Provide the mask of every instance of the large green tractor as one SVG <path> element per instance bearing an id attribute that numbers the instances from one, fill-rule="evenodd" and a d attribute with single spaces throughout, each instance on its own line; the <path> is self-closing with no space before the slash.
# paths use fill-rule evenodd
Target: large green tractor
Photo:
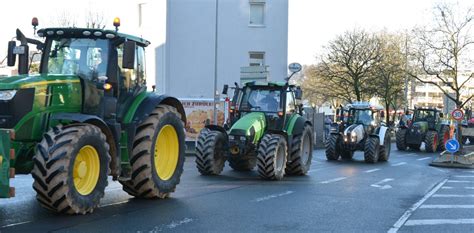
<path id="1" fill-rule="evenodd" d="M 418 108 L 414 110 L 413 118 L 408 122 L 402 122 L 396 134 L 396 143 L 397 149 L 403 151 L 407 149 L 407 147 L 418 151 L 423 141 L 425 144 L 425 148 L 426 152 L 432 152 L 445 150 L 444 146 L 446 141 L 450 139 L 449 132 L 449 126 L 447 121 L 443 120 L 443 113 L 436 109 L 430 108 Z"/>
<path id="2" fill-rule="evenodd" d="M 184 134 L 183 125 L 186 121 L 183 107 L 177 98 L 146 92 L 144 49 L 150 42 L 140 38 L 109 30 L 70 28 L 48 28 L 39 30 L 37 34 L 43 41 L 27 38 L 18 30 L 16 38 L 20 43 L 9 42 L 8 65 L 13 66 L 19 58 L 19 75 L 0 78 L 0 197 L 7 198 L 16 195 L 8 180 L 18 174 L 32 174 L 34 181 L 33 186 L 40 204 L 50 210 L 70 214 L 86 214 L 98 206 L 108 182 L 108 176 L 121 183 L 128 194 L 140 198 L 165 198 L 175 190 L 183 170 L 184 156 Z M 28 75 L 28 56 L 29 44 L 34 44 L 42 52 L 39 75 Z"/>
<path id="3" fill-rule="evenodd" d="M 197 141 L 196 154 L 196 164 L 200 173 L 204 175 L 219 175 L 224 168 L 226 160 L 233 169 L 239 171 L 248 171 L 256 167 L 259 174 L 263 179 L 274 180 L 281 180 L 285 174 L 292 175 L 303 175 L 307 173 L 310 167 L 312 158 L 313 133 L 311 123 L 303 117 L 301 105 L 297 105 L 295 100 L 300 100 L 302 96 L 301 88 L 288 84 L 289 77 L 286 82 L 268 82 L 263 83 L 251 82 L 247 83 L 242 87 L 236 85 L 231 112 L 231 122 L 226 128 L 215 125 L 208 125 L 201 131 Z M 301 68 L 296 64 L 292 64 L 293 71 L 297 72 Z"/>

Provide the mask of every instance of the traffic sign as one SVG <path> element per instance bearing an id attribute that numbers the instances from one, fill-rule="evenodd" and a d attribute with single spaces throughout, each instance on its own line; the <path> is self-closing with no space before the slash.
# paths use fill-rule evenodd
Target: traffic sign
<path id="1" fill-rule="evenodd" d="M 456 153 L 459 149 L 460 145 L 458 141 L 455 139 L 451 139 L 447 141 L 445 145 L 446 151 L 448 151 L 450 153 Z"/>
<path id="2" fill-rule="evenodd" d="M 452 114 L 453 119 L 458 120 L 458 121 L 463 119 L 464 118 L 464 114 L 462 110 L 460 109 L 456 109 L 452 111 L 451 116 Z"/>

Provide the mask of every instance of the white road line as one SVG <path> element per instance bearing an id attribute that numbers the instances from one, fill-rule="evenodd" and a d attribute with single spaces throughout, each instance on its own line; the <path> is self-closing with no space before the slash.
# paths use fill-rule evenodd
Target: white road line
<path id="1" fill-rule="evenodd" d="M 406 164 L 406 162 L 401 162 L 396 164 L 390 165 L 393 166 L 400 166 Z"/>
<path id="2" fill-rule="evenodd" d="M 432 157 L 425 157 L 423 158 L 416 159 L 419 161 L 429 159 Z"/>
<path id="3" fill-rule="evenodd" d="M 406 226 L 429 225 L 435 225 L 454 224 L 474 224 L 474 219 L 426 219 L 424 220 L 410 220 L 405 223 Z"/>
<path id="4" fill-rule="evenodd" d="M 460 208 L 474 208 L 474 205 L 423 205 L 419 208 L 422 209 L 443 209 Z"/>
<path id="5" fill-rule="evenodd" d="M 348 178 L 346 177 L 340 177 L 338 178 L 337 178 L 325 181 L 319 182 L 322 184 L 326 184 L 335 182 L 340 181 Z"/>
<path id="6" fill-rule="evenodd" d="M 370 173 L 381 170 L 382 169 L 375 168 L 377 169 L 374 169 L 366 170 L 365 173 Z"/>
<path id="7" fill-rule="evenodd" d="M 474 187 L 463 187 L 466 189 L 474 189 Z"/>
<path id="8" fill-rule="evenodd" d="M 415 155 L 417 153 L 407 153 L 409 154 L 405 154 L 408 155 Z"/>
<path id="9" fill-rule="evenodd" d="M 460 194 L 436 194 L 432 196 L 435 197 L 474 197 L 474 194 L 458 195 Z"/>
<path id="10" fill-rule="evenodd" d="M 395 180 L 391 178 L 386 178 L 388 179 L 385 179 L 371 185 L 369 186 L 377 188 L 384 190 L 385 189 L 389 189 L 393 187 L 390 185 L 381 185 L 384 183 L 389 182 Z"/>
<path id="11" fill-rule="evenodd" d="M 101 205 L 98 207 L 104 207 L 116 205 L 123 204 L 128 202 L 128 200 L 124 201 L 113 203 Z"/>
<path id="12" fill-rule="evenodd" d="M 294 191 L 285 191 L 287 192 L 276 194 L 274 194 L 263 197 L 255 199 L 254 202 L 260 202 L 269 200 L 275 198 L 287 195 L 294 193 Z"/>
<path id="13" fill-rule="evenodd" d="M 448 186 L 444 186 L 440 189 L 453 189 L 453 187 Z"/>
<path id="14" fill-rule="evenodd" d="M 388 231 L 388 233 L 397 233 L 400 228 L 400 227 L 404 225 L 408 218 L 412 215 L 414 211 L 418 208 L 429 198 L 441 188 L 447 181 L 447 178 L 440 183 L 436 186 L 421 199 L 408 209 L 392 227 Z"/>
<path id="15" fill-rule="evenodd" d="M 24 221 L 26 222 L 22 222 L 10 224 L 2 226 L 0 226 L 0 230 L 2 228 L 13 227 L 11 226 L 16 226 L 29 223 L 32 221 Z"/>
<path id="16" fill-rule="evenodd" d="M 474 181 L 464 180 L 448 180 L 448 183 L 470 183 Z"/>
<path id="17" fill-rule="evenodd" d="M 456 176 L 453 177 L 462 178 L 474 178 L 474 175 L 458 175 Z"/>

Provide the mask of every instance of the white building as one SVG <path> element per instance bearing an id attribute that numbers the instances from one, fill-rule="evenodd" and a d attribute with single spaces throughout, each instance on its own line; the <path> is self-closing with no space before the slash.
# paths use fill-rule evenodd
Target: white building
<path id="1" fill-rule="evenodd" d="M 287 76 L 288 18 L 288 0 L 155 0 L 135 1 L 139 28 L 139 34 L 152 43 L 147 50 L 147 72 L 149 83 L 153 83 L 152 77 L 156 77 L 156 85 L 159 92 L 183 98 L 195 97 L 213 98 L 214 82 L 216 78 L 218 91 L 225 84 L 232 84 L 239 81 L 241 73 L 241 67 L 256 66 L 268 67 L 270 80 L 281 81 Z"/>

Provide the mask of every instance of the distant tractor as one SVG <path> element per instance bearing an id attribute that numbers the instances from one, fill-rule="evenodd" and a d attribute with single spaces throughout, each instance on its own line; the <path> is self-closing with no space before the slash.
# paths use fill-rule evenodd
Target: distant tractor
<path id="1" fill-rule="evenodd" d="M 391 145 L 389 129 L 382 120 L 385 113 L 383 108 L 366 103 L 361 102 L 347 105 L 345 108 L 341 107 L 337 112 L 340 117 L 339 122 L 332 125 L 329 137 L 326 141 L 326 159 L 332 161 L 337 160 L 341 157 L 346 160 L 352 159 L 355 151 L 364 151 L 364 160 L 368 163 L 374 163 L 378 161 L 388 161 L 390 154 Z"/>
<path id="2" fill-rule="evenodd" d="M 227 160 L 234 170 L 241 171 L 248 171 L 256 167 L 259 174 L 263 179 L 274 180 L 280 180 L 286 175 L 303 175 L 307 173 L 311 165 L 313 136 L 311 123 L 302 116 L 302 107 L 295 102 L 303 97 L 301 88 L 288 84 L 289 77 L 286 82 L 268 82 L 263 83 L 249 82 L 240 87 L 236 85 L 231 112 L 231 122 L 226 128 L 216 125 L 208 125 L 201 131 L 197 141 L 196 156 L 196 165 L 200 173 L 204 175 L 217 175 L 221 173 Z M 293 73 L 298 72 L 302 67 L 298 68 Z M 292 64 L 297 68 L 298 64 Z"/>
<path id="3" fill-rule="evenodd" d="M 72 28 L 46 28 L 38 31 L 37 35 L 43 38 L 44 42 L 26 37 L 18 29 L 16 38 L 21 45 L 11 40 L 8 45 L 8 66 L 14 66 L 19 55 L 18 76 L 0 78 L 0 197 L 6 198 L 15 196 L 15 189 L 10 186 L 9 179 L 18 174 L 32 174 L 34 180 L 33 187 L 37 194 L 36 198 L 42 206 L 52 211 L 70 214 L 85 214 L 92 211 L 98 206 L 107 185 L 109 175 L 120 182 L 127 193 L 137 198 L 164 198 L 174 191 L 183 172 L 184 154 L 184 134 L 183 125 L 186 121 L 183 106 L 176 98 L 146 92 L 145 60 L 144 49 L 151 43 L 143 39 L 111 30 Z M 42 54 L 38 75 L 29 75 L 29 44 L 35 44 Z"/>
<path id="4" fill-rule="evenodd" d="M 443 120 L 444 114 L 435 108 L 418 108 L 414 110 L 413 117 L 409 124 L 400 125 L 400 127 L 396 133 L 396 141 L 397 149 L 403 151 L 409 148 L 416 150 L 420 150 L 420 146 L 424 141 L 426 153 L 427 152 L 443 151 L 445 143 L 450 137 L 449 130 L 449 126 L 446 121 Z"/>

